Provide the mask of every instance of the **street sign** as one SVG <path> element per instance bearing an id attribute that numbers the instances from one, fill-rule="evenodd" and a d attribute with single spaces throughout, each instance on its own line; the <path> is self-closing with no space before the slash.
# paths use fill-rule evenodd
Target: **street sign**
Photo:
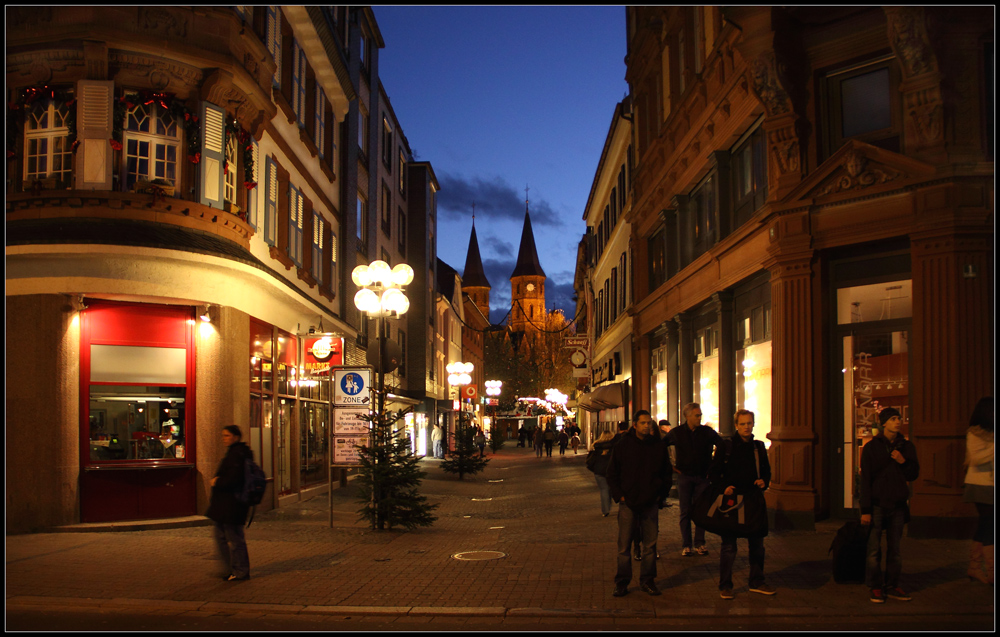
<path id="1" fill-rule="evenodd" d="M 358 407 L 371 405 L 371 368 L 364 367 L 362 368 L 340 368 L 334 370 L 334 406 L 349 406 Z"/>
<path id="2" fill-rule="evenodd" d="M 334 449 L 333 463 L 337 465 L 361 466 L 359 448 L 369 443 L 369 438 L 368 433 L 364 435 L 333 435 Z"/>
<path id="3" fill-rule="evenodd" d="M 371 413 L 369 409 L 335 408 L 334 433 L 336 436 L 345 435 L 359 435 L 367 436 L 370 430 L 370 421 L 363 418 Z"/>
<path id="4" fill-rule="evenodd" d="M 563 348 L 578 349 L 589 350 L 589 337 L 585 336 L 567 336 L 563 338 Z"/>
<path id="5" fill-rule="evenodd" d="M 477 386 L 473 384 L 469 384 L 462 387 L 461 392 L 462 397 L 466 399 L 475 399 L 477 396 Z"/>

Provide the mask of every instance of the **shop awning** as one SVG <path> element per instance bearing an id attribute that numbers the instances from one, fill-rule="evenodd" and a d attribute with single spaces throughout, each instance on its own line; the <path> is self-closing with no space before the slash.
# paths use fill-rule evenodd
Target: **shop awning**
<path id="1" fill-rule="evenodd" d="M 627 380 L 619 383 L 614 383 L 598 387 L 592 391 L 580 396 L 578 400 L 579 406 L 585 410 L 592 412 L 597 412 L 602 410 L 618 408 L 628 404 L 629 389 Z"/>

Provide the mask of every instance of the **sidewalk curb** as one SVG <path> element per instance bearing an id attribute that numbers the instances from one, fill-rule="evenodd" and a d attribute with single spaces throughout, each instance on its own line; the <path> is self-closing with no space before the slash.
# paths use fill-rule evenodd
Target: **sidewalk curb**
<path id="1" fill-rule="evenodd" d="M 720 616 L 767 617 L 841 617 L 837 610 L 813 607 L 777 608 L 758 608 L 736 607 L 725 609 L 682 609 L 663 607 L 648 609 L 565 609 L 530 607 L 515 608 L 493 607 L 436 607 L 350 606 L 311 605 L 163 600 L 124 598 L 103 599 L 32 596 L 14 596 L 6 599 L 6 606 L 45 606 L 57 608 L 78 607 L 127 610 L 161 610 L 235 613 L 328 615 L 335 616 L 490 617 L 515 618 L 587 618 L 638 619 L 661 618 L 678 619 Z M 879 616 L 935 616 L 941 614 L 939 610 L 905 604 L 886 605 L 879 609 Z M 950 609 L 951 615 L 993 617 L 993 612 L 984 612 L 982 608 L 963 607 Z"/>

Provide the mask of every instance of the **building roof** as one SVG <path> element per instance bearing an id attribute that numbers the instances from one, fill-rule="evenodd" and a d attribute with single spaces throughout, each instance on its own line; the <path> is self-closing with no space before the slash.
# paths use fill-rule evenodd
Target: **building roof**
<path id="1" fill-rule="evenodd" d="M 479 287 L 492 288 L 484 272 L 474 222 L 472 228 L 466 262 L 462 277 L 462 282 L 464 287 Z"/>
<path id="2" fill-rule="evenodd" d="M 512 279 L 519 276 L 546 276 L 540 264 L 535 244 L 530 218 L 529 212 L 526 205 L 525 218 L 517 260 L 515 268 L 510 277 Z"/>

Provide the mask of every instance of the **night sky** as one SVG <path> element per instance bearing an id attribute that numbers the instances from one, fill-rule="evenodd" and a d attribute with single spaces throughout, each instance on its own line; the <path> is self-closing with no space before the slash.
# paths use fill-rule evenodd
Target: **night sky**
<path id="1" fill-rule="evenodd" d="M 585 231 L 584 210 L 616 104 L 628 93 L 625 72 L 626 36 L 624 7 L 449 7 L 377 6 L 373 9 L 385 42 L 379 58 L 379 74 L 407 140 L 418 160 L 431 162 L 440 184 L 438 256 L 460 273 L 464 268 L 475 203 L 475 221 L 486 275 L 491 284 L 491 322 L 501 322 L 510 308 L 510 275 L 514 267 L 524 217 L 526 192 L 541 265 L 548 277 L 546 295 L 547 307 L 562 309 L 569 319 L 574 315 L 573 284 L 577 246 Z"/>

